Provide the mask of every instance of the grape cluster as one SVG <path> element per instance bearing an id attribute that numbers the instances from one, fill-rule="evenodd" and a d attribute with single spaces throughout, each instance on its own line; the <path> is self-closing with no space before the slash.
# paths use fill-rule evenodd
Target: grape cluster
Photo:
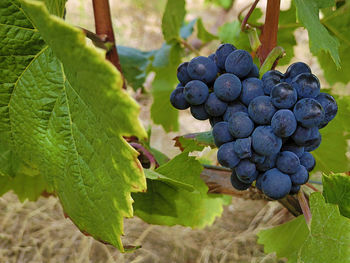
<path id="1" fill-rule="evenodd" d="M 321 142 L 321 135 L 319 130 L 327 125 L 335 116 L 338 109 L 335 99 L 329 94 L 320 92 L 320 84 L 318 78 L 312 74 L 309 66 L 302 62 L 291 64 L 284 74 L 276 70 L 267 71 L 259 80 L 259 69 L 253 62 L 251 55 L 247 51 L 236 49 L 232 44 L 222 44 L 215 52 L 208 57 L 200 56 L 182 64 L 178 67 L 177 76 L 180 82 L 170 97 L 171 104 L 176 108 L 182 110 L 189 108 L 193 117 L 199 120 L 209 120 L 213 128 L 212 132 L 216 146 L 218 147 L 217 158 L 221 165 L 232 169 L 231 182 L 234 187 L 239 190 L 247 190 L 255 180 L 255 186 L 272 199 L 279 199 L 289 194 L 295 194 L 300 190 L 300 186 L 308 181 L 310 172 L 315 166 L 315 158 L 309 153 L 318 148 Z"/>

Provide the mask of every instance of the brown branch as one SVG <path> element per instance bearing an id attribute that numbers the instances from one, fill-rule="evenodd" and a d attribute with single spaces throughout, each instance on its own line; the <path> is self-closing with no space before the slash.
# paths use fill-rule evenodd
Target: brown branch
<path id="1" fill-rule="evenodd" d="M 123 88 L 126 88 L 125 81 L 123 74 L 116 46 L 112 23 L 110 8 L 108 0 L 92 0 L 93 4 L 94 17 L 95 21 L 95 26 L 96 34 L 100 36 L 105 35 L 107 36 L 106 41 L 113 44 L 112 48 L 107 52 L 106 57 L 121 73 L 123 77 Z"/>
<path id="2" fill-rule="evenodd" d="M 312 216 L 310 210 L 308 203 L 308 201 L 305 196 L 304 192 L 300 190 L 297 196 L 298 198 L 299 203 L 304 215 L 307 225 L 309 225 L 311 221 Z"/>
<path id="3" fill-rule="evenodd" d="M 267 3 L 266 12 L 265 23 L 263 27 L 262 33 L 260 37 L 261 45 L 257 53 L 261 64 L 264 64 L 263 63 L 270 52 L 273 48 L 277 46 L 277 40 L 278 24 L 280 8 L 280 0 L 268 0 Z"/>
<path id="4" fill-rule="evenodd" d="M 244 18 L 241 26 L 241 31 L 245 31 L 247 22 L 248 22 L 248 20 L 252 13 L 256 7 L 257 3 L 258 5 L 259 0 L 255 0 L 251 7 L 250 8 L 248 12 Z"/>

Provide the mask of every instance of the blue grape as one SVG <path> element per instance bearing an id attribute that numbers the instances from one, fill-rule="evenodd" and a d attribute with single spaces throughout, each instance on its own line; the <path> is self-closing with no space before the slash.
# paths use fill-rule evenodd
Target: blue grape
<path id="1" fill-rule="evenodd" d="M 303 73 L 311 73 L 311 71 L 310 67 L 306 64 L 302 62 L 297 62 L 292 64 L 288 67 L 288 68 L 285 74 L 284 74 L 286 81 L 290 83 L 294 78 L 295 77 Z"/>
<path id="2" fill-rule="evenodd" d="M 252 77 L 257 78 L 259 78 L 259 69 L 254 63 L 253 66 L 251 70 L 245 77 L 248 78 Z"/>
<path id="3" fill-rule="evenodd" d="M 218 147 L 223 144 L 234 140 L 234 139 L 229 130 L 229 126 L 227 122 L 218 122 L 220 123 L 216 123 L 213 128 L 212 133 L 214 140 L 215 143 Z"/>
<path id="4" fill-rule="evenodd" d="M 280 72 L 276 70 L 272 70 L 268 71 L 262 76 L 263 90 L 265 94 L 266 95 L 270 96 L 272 88 L 276 85 L 280 83 L 283 79 L 284 75 Z"/>
<path id="5" fill-rule="evenodd" d="M 240 159 L 243 159 L 251 157 L 252 153 L 251 146 L 251 137 L 247 137 L 249 138 L 237 139 L 235 142 L 234 149 L 237 155 Z"/>
<path id="6" fill-rule="evenodd" d="M 211 54 L 207 57 L 210 59 L 215 63 L 217 62 L 217 59 L 215 53 Z"/>
<path id="7" fill-rule="evenodd" d="M 213 82 L 217 76 L 218 70 L 216 65 L 212 60 L 208 58 L 203 56 L 199 56 L 192 59 L 189 63 L 187 67 L 187 70 L 190 77 L 195 80 L 199 80 L 204 82 L 208 84 Z"/>
<path id="8" fill-rule="evenodd" d="M 191 82 L 191 78 L 188 73 L 187 68 L 189 63 L 187 62 L 183 62 L 185 63 L 181 63 L 177 69 L 177 77 L 180 82 L 182 85 L 186 85 L 190 80 Z"/>
<path id="9" fill-rule="evenodd" d="M 323 128 L 324 127 L 336 116 L 338 109 L 337 103 L 336 102 L 334 98 L 330 95 L 326 93 L 320 93 L 315 99 L 321 104 L 325 112 L 325 117 L 321 124 L 320 123 L 319 128 Z"/>
<path id="10" fill-rule="evenodd" d="M 254 128 L 254 124 L 247 114 L 242 112 L 238 112 L 231 117 L 228 122 L 228 126 L 231 133 L 235 138 L 244 138 L 249 136 L 252 132 Z"/>
<path id="11" fill-rule="evenodd" d="M 252 135 L 252 146 L 255 151 L 259 154 L 266 156 L 272 155 L 277 153 L 280 151 L 282 144 L 282 139 L 278 137 L 274 134 L 272 129 L 271 126 L 258 126 L 254 131 Z"/>
<path id="12" fill-rule="evenodd" d="M 320 91 L 320 84 L 318 79 L 315 75 L 308 73 L 303 73 L 294 78 L 292 82 L 291 83 L 292 87 L 296 90 L 298 95 L 298 99 L 307 98 L 314 98 L 319 95 Z"/>
<path id="13" fill-rule="evenodd" d="M 216 123 L 224 121 L 222 117 L 223 116 L 218 116 L 220 117 L 209 117 L 209 121 L 211 126 L 213 127 Z"/>
<path id="14" fill-rule="evenodd" d="M 229 103 L 226 111 L 223 117 L 225 121 L 229 121 L 229 120 L 235 113 L 240 112 L 248 113 L 248 110 L 246 106 L 237 100 L 236 101 Z"/>
<path id="15" fill-rule="evenodd" d="M 268 124 L 270 123 L 272 118 L 276 111 L 276 109 L 272 103 L 270 97 L 266 96 L 260 96 L 255 98 L 249 103 L 248 112 L 250 117 L 255 123 L 263 125 L 264 124 Z"/>
<path id="16" fill-rule="evenodd" d="M 247 159 L 244 159 L 239 162 L 239 164 L 235 167 L 235 171 L 238 178 L 239 179 L 244 182 L 253 182 L 256 178 L 257 174 L 256 173 L 256 168 L 255 164 L 251 162 Z"/>
<path id="17" fill-rule="evenodd" d="M 278 136 L 284 138 L 291 136 L 295 131 L 297 127 L 297 122 L 294 115 L 292 111 L 284 109 L 280 110 L 278 110 L 273 116 L 271 122 L 271 126 L 273 130 L 274 133 Z"/>
<path id="18" fill-rule="evenodd" d="M 239 78 L 233 74 L 227 73 L 220 75 L 215 81 L 214 84 L 214 92 L 218 98 L 224 101 L 229 102 L 233 101 L 237 98 L 238 98 L 241 92 L 241 88 L 242 88 L 241 82 Z"/>
<path id="19" fill-rule="evenodd" d="M 300 164 L 306 168 L 308 172 L 311 172 L 314 168 L 316 164 L 316 162 L 314 158 L 311 153 L 307 152 L 305 152 L 300 158 Z"/>
<path id="20" fill-rule="evenodd" d="M 208 87 L 204 82 L 197 80 L 192 80 L 185 85 L 183 93 L 184 93 L 185 98 L 189 104 L 193 105 L 199 105 L 205 103 L 209 95 L 209 91 Z"/>
<path id="21" fill-rule="evenodd" d="M 304 184 L 308 181 L 309 177 L 309 174 L 306 168 L 302 165 L 300 165 L 295 173 L 291 174 L 290 177 L 293 185 L 300 185 Z"/>
<path id="22" fill-rule="evenodd" d="M 231 53 L 236 50 L 236 49 L 237 48 L 230 44 L 224 44 L 220 45 L 218 49 L 217 49 L 215 53 L 216 57 L 216 62 L 218 67 L 223 70 L 225 69 L 225 64 L 227 56 Z"/>
<path id="23" fill-rule="evenodd" d="M 272 154 L 274 155 L 266 156 L 263 162 L 261 163 L 257 163 L 256 166 L 258 171 L 263 172 L 264 172 L 271 169 L 275 167 L 276 164 L 277 154 Z"/>
<path id="24" fill-rule="evenodd" d="M 265 160 L 266 157 L 262 155 L 260 155 L 254 152 L 253 151 L 250 159 L 250 160 L 256 164 L 262 164 Z"/>
<path id="25" fill-rule="evenodd" d="M 319 147 L 321 143 L 322 139 L 321 133 L 318 132 L 316 136 L 316 138 L 314 138 L 311 140 L 309 140 L 305 147 L 305 151 L 309 152 L 313 151 Z"/>
<path id="26" fill-rule="evenodd" d="M 234 146 L 235 142 L 227 142 L 229 143 L 222 144 L 219 148 L 217 154 L 217 159 L 220 164 L 225 167 L 231 168 L 232 169 L 237 166 L 240 161 L 239 157 L 236 154 L 234 150 Z"/>
<path id="27" fill-rule="evenodd" d="M 174 108 L 181 110 L 187 109 L 190 105 L 186 100 L 184 95 L 183 93 L 184 87 L 180 86 L 181 87 L 178 87 L 171 93 L 170 100 L 171 103 Z"/>
<path id="28" fill-rule="evenodd" d="M 219 99 L 215 94 L 216 93 L 211 93 L 205 103 L 205 108 L 208 114 L 215 117 L 222 116 L 225 112 L 227 108 L 227 103 Z"/>
<path id="29" fill-rule="evenodd" d="M 234 170 L 231 175 L 231 183 L 233 187 L 237 190 L 241 191 L 246 190 L 251 186 L 251 183 L 245 183 L 239 180 Z"/>
<path id="30" fill-rule="evenodd" d="M 202 105 L 191 105 L 190 107 L 190 111 L 193 117 L 198 120 L 206 120 L 210 117 L 208 113 L 206 112 L 204 104 L 200 104 Z"/>
<path id="31" fill-rule="evenodd" d="M 261 183 L 262 183 L 263 174 L 258 174 L 256 181 L 255 187 L 262 191 Z"/>
<path id="32" fill-rule="evenodd" d="M 292 136 L 291 137 L 297 145 L 306 147 L 314 144 L 314 142 L 318 140 L 319 135 L 319 131 L 317 127 L 309 128 L 305 128 L 301 126 L 298 126 L 296 130 Z"/>
<path id="33" fill-rule="evenodd" d="M 235 50 L 227 56 L 227 58 L 225 62 L 225 66 L 226 72 L 234 74 L 240 78 L 242 78 L 247 75 L 251 70 L 253 66 L 253 60 L 251 56 L 248 51 L 242 50 Z"/>
<path id="34" fill-rule="evenodd" d="M 302 125 L 303 126 L 308 128 L 315 127 L 321 124 L 324 120 L 325 116 L 325 112 L 322 106 L 319 102 L 314 99 L 310 98 L 305 98 L 300 100 L 296 103 L 293 111 L 297 121 L 301 123 Z"/>
<path id="35" fill-rule="evenodd" d="M 301 186 L 300 188 L 300 185 L 292 185 L 291 189 L 289 194 L 292 195 L 297 194 L 300 190 Z"/>
<path id="36" fill-rule="evenodd" d="M 290 177 L 287 174 L 283 173 L 276 168 L 274 168 L 265 172 L 262 179 L 261 183 L 261 187 L 264 194 L 271 198 L 276 200 L 284 197 L 290 192 L 292 185 Z"/>
<path id="37" fill-rule="evenodd" d="M 255 173 L 251 176 L 247 178 L 244 179 L 237 175 L 237 177 L 241 182 L 249 184 L 248 183 L 252 184 L 250 183 L 252 183 L 256 180 L 259 174 L 258 170 L 257 172 L 256 170 Z"/>
<path id="38" fill-rule="evenodd" d="M 276 161 L 276 166 L 280 171 L 284 173 L 291 174 L 296 173 L 300 165 L 300 162 L 298 156 L 292 152 L 288 151 L 283 151 L 278 154 Z"/>
<path id="39" fill-rule="evenodd" d="M 287 142 L 289 143 L 284 144 L 281 149 L 281 151 L 289 151 L 294 153 L 300 158 L 304 153 L 304 148 L 303 146 L 299 146 L 292 142 Z"/>
<path id="40" fill-rule="evenodd" d="M 247 107 L 251 101 L 255 98 L 259 96 L 263 96 L 264 94 L 262 81 L 256 78 L 246 78 L 242 83 L 242 89 L 240 97 L 241 102 L 243 102 Z"/>
<path id="41" fill-rule="evenodd" d="M 297 93 L 295 89 L 287 83 L 285 82 L 281 82 L 283 83 L 278 84 L 272 88 L 271 92 L 271 96 L 272 102 L 273 103 L 275 107 L 282 109 L 288 109 L 294 106 L 294 105 L 297 101 Z"/>

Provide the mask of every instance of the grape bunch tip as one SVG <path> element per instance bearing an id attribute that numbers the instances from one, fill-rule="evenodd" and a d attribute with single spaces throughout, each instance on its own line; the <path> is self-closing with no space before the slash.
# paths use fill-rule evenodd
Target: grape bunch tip
<path id="1" fill-rule="evenodd" d="M 193 58 L 190 62 L 181 63 L 177 70 L 177 76 L 179 83 L 170 96 L 170 102 L 176 109 L 183 110 L 189 108 L 193 117 L 199 120 L 209 120 L 212 127 L 212 132 L 215 143 L 218 148 L 217 157 L 219 163 L 223 166 L 232 169 L 231 182 L 234 188 L 238 190 L 246 190 L 253 184 L 271 199 L 280 199 L 289 194 L 295 194 L 299 192 L 301 185 L 307 183 L 310 171 L 314 169 L 316 163 L 314 158 L 310 152 L 318 148 L 322 139 L 319 130 L 323 128 L 336 116 L 338 109 L 335 99 L 329 94 L 320 92 L 320 84 L 318 78 L 312 74 L 310 67 L 302 62 L 297 62 L 290 65 L 284 74 L 276 70 L 267 71 L 259 80 L 259 68 L 254 64 L 251 56 L 247 51 L 238 49 L 230 44 L 221 44 L 215 53 L 207 57 L 201 56 Z"/>

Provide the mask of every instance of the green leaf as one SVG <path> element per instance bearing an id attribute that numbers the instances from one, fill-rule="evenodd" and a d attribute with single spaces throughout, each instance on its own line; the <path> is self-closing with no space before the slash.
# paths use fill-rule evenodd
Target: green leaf
<path id="1" fill-rule="evenodd" d="M 43 2 L 44 2 L 50 14 L 52 14 L 60 17 L 63 18 L 64 14 L 65 4 L 67 0 L 39 0 Z"/>
<path id="2" fill-rule="evenodd" d="M 167 225 L 171 226 L 176 224 L 198 228 L 212 224 L 217 216 L 220 216 L 223 210 L 222 206 L 228 203 L 229 198 L 219 195 L 207 194 L 208 188 L 200 178 L 200 174 L 203 168 L 201 164 L 193 157 L 188 157 L 188 152 L 184 152 L 165 164 L 156 169 L 156 172 L 174 180 L 190 185 L 196 190 L 190 191 L 182 187 L 174 188 L 170 188 L 159 183 L 148 184 L 148 189 L 146 193 L 141 193 L 133 194 L 135 214 L 147 222 L 153 224 Z M 172 208 L 172 214 L 167 213 Z"/>
<path id="3" fill-rule="evenodd" d="M 350 21 L 350 2 L 345 2 L 347 3 L 335 11 L 329 12 L 322 20 L 323 25 L 335 36 L 340 40 L 339 53 L 341 61 L 341 68 L 336 68 L 333 64 L 331 59 L 326 53 L 322 52 L 317 55 L 320 64 L 323 70 L 324 75 L 328 83 L 332 85 L 338 82 L 346 84 L 350 81 L 350 37 L 349 33 Z"/>
<path id="4" fill-rule="evenodd" d="M 166 42 L 170 42 L 170 41 L 178 38 L 179 36 L 180 29 L 184 20 L 185 14 L 186 14 L 185 5 L 185 0 L 168 0 L 165 9 L 163 16 L 162 23 L 162 29 L 164 38 Z"/>
<path id="5" fill-rule="evenodd" d="M 234 0 L 206 0 L 206 2 L 215 4 L 222 7 L 227 10 L 231 8 L 234 3 Z"/>
<path id="6" fill-rule="evenodd" d="M 316 160 L 316 166 L 314 171 L 320 171 L 327 174 L 333 172 L 333 173 L 349 171 L 350 169 L 350 164 L 349 159 L 346 154 L 348 150 L 347 142 L 350 138 L 350 128 L 349 124 L 350 112 L 350 96 L 346 96 L 340 97 L 333 95 L 337 101 L 338 107 L 338 112 L 335 118 L 324 128 L 319 130 L 322 136 L 322 142 L 319 148 L 312 152 L 312 154 Z"/>
<path id="7" fill-rule="evenodd" d="M 197 21 L 197 37 L 204 43 L 210 42 L 211 41 L 217 39 L 218 37 L 212 34 L 205 29 L 203 22 L 201 18 L 200 17 Z"/>
<path id="8" fill-rule="evenodd" d="M 162 48 L 156 52 L 154 59 L 153 65 L 153 69 L 156 74 L 155 78 L 152 84 L 153 103 L 151 107 L 151 117 L 155 124 L 159 124 L 163 127 L 166 132 L 175 131 L 179 130 L 178 117 L 178 111 L 171 105 L 170 100 L 170 95 L 173 90 L 176 86 L 178 82 L 176 74 L 178 65 L 181 63 L 181 54 L 182 50 L 179 44 L 170 45 L 164 44 Z"/>
<path id="9" fill-rule="evenodd" d="M 138 120 L 138 106 L 122 89 L 122 81 L 119 72 L 95 49 L 86 45 L 85 36 L 80 30 L 68 25 L 62 20 L 50 15 L 44 5 L 37 1 L 22 1 L 16 4 L 11 0 L 1 1 L 0 16 L 0 68 L 5 70 L 0 70 L 0 157 L 0 169 L 2 174 L 15 176 L 14 182 L 22 173 L 28 176 L 38 176 L 39 187 L 41 178 L 45 178 L 46 182 L 58 196 L 66 213 L 81 231 L 88 233 L 97 239 L 111 244 L 123 250 L 120 237 L 123 233 L 123 217 L 132 217 L 132 205 L 131 192 L 145 190 L 145 178 L 137 158 L 137 153 L 121 136 L 134 134 L 142 138 L 147 135 Z M 3 170 L 2 164 L 6 161 L 10 164 Z M 27 17 L 36 24 L 34 28 Z"/>
<path id="10" fill-rule="evenodd" d="M 350 176 L 346 174 L 334 174 L 326 175 L 324 174 L 322 178 L 323 186 L 323 194 L 325 198 L 328 203 L 337 204 L 339 208 L 341 214 L 346 217 L 350 218 Z"/>
<path id="11" fill-rule="evenodd" d="M 206 147 L 208 146 L 212 148 L 216 148 L 215 147 L 214 141 L 211 130 L 206 132 L 194 133 L 181 136 L 178 136 L 174 138 L 175 142 L 175 146 L 179 147 L 181 151 L 190 151 L 188 152 L 197 151 L 201 151 Z"/>
<path id="12" fill-rule="evenodd" d="M 342 263 L 347 262 L 350 257 L 350 221 L 346 218 L 340 215 L 337 206 L 326 203 L 321 193 L 316 192 L 310 195 L 310 205 L 312 216 L 311 224 L 309 230 L 305 222 L 305 219 L 301 216 L 289 222 L 271 229 L 260 231 L 258 235 L 258 243 L 263 244 L 266 253 L 276 252 L 278 257 L 287 257 L 289 263 L 299 262 L 316 263 L 323 262 Z"/>
<path id="13" fill-rule="evenodd" d="M 153 52 L 144 52 L 140 50 L 134 48 L 123 46 L 118 46 L 118 53 L 123 71 L 125 77 L 129 85 L 135 90 L 142 88 L 146 78 L 148 71 L 148 67 L 150 64 L 150 57 Z"/>
<path id="14" fill-rule="evenodd" d="M 219 26 L 219 31 L 218 35 L 221 42 L 224 43 L 230 43 L 237 47 L 237 48 L 247 50 L 249 51 L 251 49 L 250 47 L 248 35 L 244 32 L 241 32 L 241 28 L 240 30 L 241 25 L 238 20 L 233 22 L 225 23 L 225 24 L 220 27 Z"/>
<path id="15" fill-rule="evenodd" d="M 328 31 L 321 23 L 319 19 L 319 9 L 322 8 L 335 5 L 334 0 L 321 0 L 323 1 L 315 0 L 304 1 L 302 0 L 294 0 L 295 5 L 297 10 L 297 15 L 299 20 L 305 27 L 308 30 L 310 47 L 311 52 L 315 55 L 317 55 L 322 51 L 328 53 L 332 58 L 336 66 L 340 68 L 340 60 L 338 51 L 339 45 L 338 39 L 330 35 Z"/>
<path id="16" fill-rule="evenodd" d="M 185 39 L 185 40 L 190 36 L 191 36 L 194 30 L 194 26 L 196 25 L 197 19 L 196 17 L 195 19 L 194 19 L 187 23 L 184 22 L 184 23 L 180 29 L 180 34 L 181 38 Z"/>

